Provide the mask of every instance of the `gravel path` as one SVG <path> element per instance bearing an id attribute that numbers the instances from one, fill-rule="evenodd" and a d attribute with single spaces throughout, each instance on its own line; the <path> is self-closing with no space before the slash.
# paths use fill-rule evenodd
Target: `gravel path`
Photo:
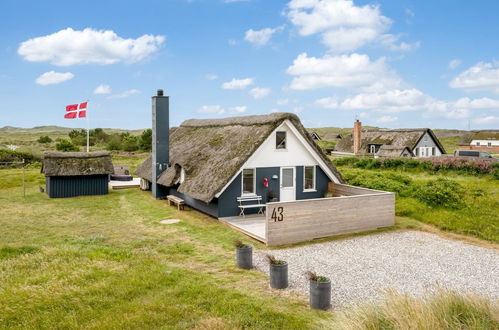
<path id="1" fill-rule="evenodd" d="M 308 270 L 313 270 L 319 275 L 330 277 L 332 281 L 332 301 L 334 306 L 338 306 L 366 300 L 374 300 L 382 296 L 382 291 L 392 288 L 398 291 L 420 296 L 438 287 L 455 290 L 465 293 L 478 293 L 499 300 L 499 251 L 480 247 L 453 240 L 445 239 L 433 234 L 416 231 L 399 232 L 378 234 L 330 242 L 313 244 L 294 248 L 269 251 L 273 255 L 289 263 L 289 277 L 290 289 L 298 290 L 308 294 L 308 282 L 303 274 Z M 268 274 L 268 265 L 265 259 L 266 251 L 255 251 L 254 260 L 255 267 Z"/>

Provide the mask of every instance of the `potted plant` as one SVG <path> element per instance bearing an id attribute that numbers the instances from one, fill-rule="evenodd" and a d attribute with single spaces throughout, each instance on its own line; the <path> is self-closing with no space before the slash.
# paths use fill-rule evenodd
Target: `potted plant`
<path id="1" fill-rule="evenodd" d="M 237 267 L 243 269 L 250 269 L 253 267 L 252 262 L 252 246 L 248 244 L 244 243 L 240 240 L 236 240 L 234 241 L 234 245 L 236 248 L 236 255 Z"/>
<path id="2" fill-rule="evenodd" d="M 288 265 L 286 261 L 276 259 L 273 255 L 266 255 L 267 259 L 269 263 L 270 283 L 271 288 L 278 289 L 284 289 L 288 287 Z"/>
<path id="3" fill-rule="evenodd" d="M 331 282 L 329 278 L 323 276 L 319 276 L 314 272 L 308 270 L 307 275 L 310 285 L 310 295 L 309 299 L 310 303 L 310 307 L 314 309 L 326 310 L 331 307 Z"/>

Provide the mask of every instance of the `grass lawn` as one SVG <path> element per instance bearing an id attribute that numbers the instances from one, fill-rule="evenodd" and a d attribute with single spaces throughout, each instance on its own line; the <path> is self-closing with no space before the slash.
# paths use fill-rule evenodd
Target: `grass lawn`
<path id="1" fill-rule="evenodd" d="M 278 291 L 269 289 L 267 276 L 257 271 L 245 271 L 236 269 L 232 244 L 235 238 L 248 239 L 211 218 L 194 211 L 179 212 L 165 202 L 152 199 L 150 193 L 137 190 L 113 190 L 109 195 L 60 199 L 51 199 L 37 190 L 44 183 L 38 169 L 27 169 L 27 194 L 25 199 L 19 186 L 20 177 L 18 169 L 0 170 L 0 294 L 0 328 L 187 328 L 210 329 L 245 328 L 272 328 L 289 329 L 346 328 L 368 329 L 396 328 L 400 325 L 389 306 L 381 308 L 381 314 L 373 313 L 372 307 L 352 310 L 356 321 L 344 322 L 352 314 L 313 311 L 308 308 L 307 298 L 290 290 Z M 486 325 L 492 328 L 499 324 L 493 317 L 497 311 L 489 302 L 481 300 L 477 303 L 458 297 L 458 302 L 448 301 L 445 306 L 446 316 L 457 325 Z M 159 220 L 179 217 L 183 222 L 171 225 L 160 225 Z M 467 314 L 457 319 L 463 309 Z M 426 310 L 419 306 L 416 314 Z"/>

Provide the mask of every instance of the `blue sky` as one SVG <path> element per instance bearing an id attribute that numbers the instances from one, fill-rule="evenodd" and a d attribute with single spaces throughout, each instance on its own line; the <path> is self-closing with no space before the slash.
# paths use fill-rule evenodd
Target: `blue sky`
<path id="1" fill-rule="evenodd" d="M 26 127 L 45 125 L 84 127 L 85 121 L 63 119 L 65 105 L 89 100 L 90 127 L 142 128 L 150 127 L 150 97 L 161 87 L 170 98 L 171 126 L 190 118 L 214 118 L 238 115 L 264 114 L 277 111 L 296 112 L 307 127 L 333 126 L 350 127 L 356 117 L 366 124 L 387 127 L 468 128 L 499 128 L 499 74 L 497 1 L 438 1 L 258 0 L 78 1 L 35 1 L 3 0 L 0 4 L 0 126 L 8 125 Z"/>

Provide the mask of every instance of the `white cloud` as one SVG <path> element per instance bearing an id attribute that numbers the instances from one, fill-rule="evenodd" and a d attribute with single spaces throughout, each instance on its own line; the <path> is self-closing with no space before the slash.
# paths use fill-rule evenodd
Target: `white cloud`
<path id="1" fill-rule="evenodd" d="M 239 114 L 246 112 L 247 108 L 247 106 L 239 106 L 229 107 L 226 111 L 226 109 L 219 105 L 202 105 L 198 110 L 199 113 L 206 114 L 222 114 L 226 113 Z"/>
<path id="2" fill-rule="evenodd" d="M 384 92 L 372 93 L 361 93 L 341 100 L 336 96 L 322 98 L 315 101 L 315 104 L 323 108 L 343 110 L 356 110 L 371 111 L 379 113 L 397 113 L 411 111 L 416 111 L 420 112 L 426 116 L 438 117 L 452 119 L 461 119 L 469 117 L 472 110 L 485 109 L 499 109 L 499 100 L 487 98 L 469 99 L 471 98 L 461 98 L 455 101 L 444 101 L 435 99 L 417 89 L 413 88 L 412 89 L 396 90 L 389 90 Z"/>
<path id="3" fill-rule="evenodd" d="M 461 60 L 457 59 L 454 59 L 450 61 L 448 65 L 448 68 L 452 70 L 456 69 L 461 63 Z"/>
<path id="4" fill-rule="evenodd" d="M 249 93 L 253 98 L 258 99 L 268 96 L 270 93 L 270 88 L 263 88 L 257 87 L 250 90 Z"/>
<path id="5" fill-rule="evenodd" d="M 480 62 L 455 77 L 450 83 L 450 87 L 455 88 L 463 89 L 467 91 L 490 91 L 499 94 L 499 61 L 495 61 L 491 63 Z"/>
<path id="6" fill-rule="evenodd" d="M 121 93 L 112 95 L 107 98 L 113 99 L 118 98 L 126 98 L 132 95 L 139 94 L 140 92 L 139 90 L 135 89 L 130 89 L 132 90 L 128 90 Z"/>
<path id="7" fill-rule="evenodd" d="M 94 94 L 110 94 L 111 92 L 111 88 L 110 86 L 105 84 L 101 84 L 94 90 Z"/>
<path id="8" fill-rule="evenodd" d="M 481 125 L 486 125 L 499 124 L 499 116 L 495 116 L 492 115 L 488 116 L 478 117 L 472 120 L 473 123 Z"/>
<path id="9" fill-rule="evenodd" d="M 392 116 L 382 116 L 375 120 L 376 123 L 390 123 L 395 121 L 399 118 Z"/>
<path id="10" fill-rule="evenodd" d="M 218 79 L 218 76 L 215 74 L 209 74 L 205 75 L 205 78 L 208 80 L 214 80 Z"/>
<path id="11" fill-rule="evenodd" d="M 40 85 L 44 85 L 58 84 L 71 79 L 74 77 L 74 74 L 70 72 L 61 73 L 61 72 L 50 71 L 44 73 L 37 78 L 36 78 L 35 82 Z"/>
<path id="12" fill-rule="evenodd" d="M 199 113 L 208 114 L 221 114 L 225 113 L 225 109 L 224 109 L 219 105 L 202 105 L 198 110 Z"/>
<path id="13" fill-rule="evenodd" d="M 296 58 L 291 66 L 287 68 L 287 73 L 294 77 L 291 83 L 291 89 L 300 90 L 307 90 L 325 87 L 333 87 L 367 91 L 373 91 L 397 88 L 401 87 L 402 81 L 389 66 L 385 64 L 385 59 L 381 58 L 375 61 L 371 61 L 368 55 L 358 54 L 343 55 L 337 56 L 326 55 L 322 58 L 310 57 L 304 52 Z"/>
<path id="14" fill-rule="evenodd" d="M 52 34 L 27 40 L 21 44 L 18 50 L 18 54 L 24 57 L 27 61 L 34 62 L 48 62 L 54 65 L 61 66 L 68 66 L 78 64 L 111 64 L 123 61 L 132 63 L 140 61 L 146 58 L 153 53 L 158 51 L 160 46 L 165 40 L 165 36 L 144 35 L 136 39 L 125 39 L 119 36 L 115 32 L 108 30 L 96 30 L 88 28 L 81 31 L 70 28 L 66 28 Z"/>
<path id="15" fill-rule="evenodd" d="M 277 99 L 276 104 L 281 106 L 289 104 L 289 99 L 280 99 L 282 100 L 278 100 Z"/>
<path id="16" fill-rule="evenodd" d="M 256 46 L 262 46 L 267 44 L 270 40 L 274 33 L 283 30 L 283 26 L 278 26 L 280 27 L 272 28 L 266 28 L 259 30 L 255 30 L 251 29 L 245 32 L 245 40 L 251 43 Z"/>
<path id="17" fill-rule="evenodd" d="M 236 113 L 242 113 L 246 112 L 247 108 L 247 106 L 237 106 L 229 108 L 229 112 Z"/>
<path id="18" fill-rule="evenodd" d="M 288 3 L 287 16 L 294 25 L 298 27 L 300 36 L 309 36 L 315 34 L 320 34 L 324 44 L 329 47 L 331 51 L 340 53 L 343 52 L 352 51 L 369 43 L 377 43 L 387 47 L 389 50 L 404 51 L 411 50 L 420 46 L 418 42 L 410 44 L 404 42 L 397 44 L 399 37 L 388 34 L 384 34 L 391 28 L 392 20 L 382 15 L 378 5 L 372 5 L 356 6 L 352 0 L 293 0 Z"/>
<path id="19" fill-rule="evenodd" d="M 255 79 L 251 78 L 239 79 L 233 78 L 231 81 L 223 83 L 221 87 L 223 89 L 244 89 L 253 84 Z"/>

